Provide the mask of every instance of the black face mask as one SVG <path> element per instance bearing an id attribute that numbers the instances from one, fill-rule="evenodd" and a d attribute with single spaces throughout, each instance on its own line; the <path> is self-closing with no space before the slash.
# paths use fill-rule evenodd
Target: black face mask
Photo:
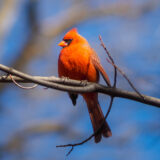
<path id="1" fill-rule="evenodd" d="M 72 41 L 72 39 L 63 39 L 63 42 L 64 40 L 67 44 L 68 47 Z"/>

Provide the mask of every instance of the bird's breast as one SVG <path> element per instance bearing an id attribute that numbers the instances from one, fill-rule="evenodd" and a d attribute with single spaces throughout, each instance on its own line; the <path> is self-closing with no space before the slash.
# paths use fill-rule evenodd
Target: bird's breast
<path id="1" fill-rule="evenodd" d="M 86 80 L 94 82 L 97 82 L 98 80 L 98 73 L 95 68 L 90 59 L 91 53 L 91 51 L 87 48 L 73 47 L 71 48 L 67 47 L 63 49 L 62 49 L 59 57 L 58 64 L 58 72 L 60 77 L 65 76 L 63 77 L 68 77 L 72 79 L 81 80 Z"/>

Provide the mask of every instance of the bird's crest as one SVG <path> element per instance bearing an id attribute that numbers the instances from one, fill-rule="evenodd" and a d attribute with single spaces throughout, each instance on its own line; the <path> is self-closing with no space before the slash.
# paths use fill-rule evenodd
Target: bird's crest
<path id="1" fill-rule="evenodd" d="M 77 38 L 78 33 L 77 28 L 72 28 L 72 29 L 68 31 L 65 35 L 63 39 L 73 39 Z"/>
<path id="2" fill-rule="evenodd" d="M 68 32 L 72 31 L 70 32 L 76 32 L 77 33 L 78 32 L 77 28 L 73 28 Z"/>

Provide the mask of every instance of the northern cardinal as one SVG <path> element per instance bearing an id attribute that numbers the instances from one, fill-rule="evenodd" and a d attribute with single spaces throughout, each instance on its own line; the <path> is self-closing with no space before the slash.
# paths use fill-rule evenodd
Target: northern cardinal
<path id="1" fill-rule="evenodd" d="M 107 83 L 110 87 L 110 82 L 108 76 L 104 70 L 96 53 L 90 46 L 87 40 L 78 33 L 76 28 L 74 28 L 67 32 L 63 39 L 58 45 L 62 47 L 63 47 L 60 53 L 58 61 L 58 71 L 59 77 L 67 77 L 71 79 L 80 80 L 86 80 L 90 82 L 98 82 L 99 80 L 99 72 L 100 72 Z M 94 92 L 91 93 L 86 93 L 82 94 L 83 97 L 86 102 L 88 109 L 93 128 L 94 132 L 95 132 L 102 126 L 101 130 L 96 134 L 94 138 L 96 143 L 100 142 L 103 134 L 104 137 L 110 137 L 112 134 L 109 126 L 105 119 L 98 101 L 98 93 Z M 69 93 L 69 95 L 72 101 L 73 105 L 77 104 L 76 103 L 76 100 L 78 95 L 74 93 Z"/>

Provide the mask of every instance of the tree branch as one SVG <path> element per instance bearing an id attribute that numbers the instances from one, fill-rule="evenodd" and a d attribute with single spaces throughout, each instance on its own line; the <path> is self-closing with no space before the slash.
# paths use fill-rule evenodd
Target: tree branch
<path id="1" fill-rule="evenodd" d="M 0 70 L 5 72 L 9 74 L 15 75 L 14 79 L 18 82 L 18 81 L 22 83 L 34 83 L 50 88 L 59 90 L 72 92 L 79 93 L 93 92 L 97 92 L 105 94 L 116 97 L 124 98 L 132 100 L 146 104 L 155 106 L 156 107 L 160 108 L 160 99 L 158 98 L 153 97 L 145 95 L 141 95 L 145 98 L 144 99 L 140 97 L 137 93 L 124 90 L 116 88 L 111 87 L 107 87 L 103 85 L 100 84 L 87 82 L 85 85 L 80 81 L 73 80 L 69 79 L 58 78 L 53 76 L 52 77 L 48 77 L 32 76 L 8 67 L 4 65 L 0 64 Z M 12 82 L 10 78 L 6 76 L 2 76 L 1 78 L 0 76 L 0 82 Z"/>

